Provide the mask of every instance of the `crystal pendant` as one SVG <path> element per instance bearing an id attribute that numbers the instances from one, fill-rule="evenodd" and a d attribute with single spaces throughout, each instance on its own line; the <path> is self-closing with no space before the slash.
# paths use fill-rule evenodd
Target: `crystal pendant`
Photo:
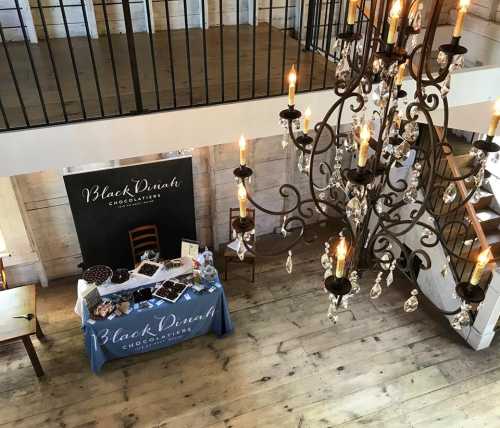
<path id="1" fill-rule="evenodd" d="M 482 186 L 484 179 L 484 174 L 485 170 L 484 167 L 481 167 L 478 172 L 474 177 L 474 184 L 476 188 L 478 188 Z"/>
<path id="2" fill-rule="evenodd" d="M 414 203 L 417 199 L 418 194 L 416 189 L 414 188 L 410 188 L 404 193 L 403 198 L 404 202 L 408 203 L 409 204 Z"/>
<path id="3" fill-rule="evenodd" d="M 382 289 L 380 283 L 376 281 L 374 285 L 372 287 L 370 291 L 370 298 L 372 299 L 376 299 L 381 295 L 382 291 Z"/>
<path id="4" fill-rule="evenodd" d="M 394 281 L 394 274 L 393 272 L 395 268 L 396 262 L 396 260 L 393 260 L 390 267 L 390 271 L 387 277 L 386 278 L 386 286 L 389 287 L 391 286 Z"/>
<path id="5" fill-rule="evenodd" d="M 349 218 L 357 225 L 360 223 L 366 213 L 367 208 L 365 200 L 360 201 L 358 197 L 355 196 L 349 200 L 346 206 L 346 213 Z"/>
<path id="6" fill-rule="evenodd" d="M 464 302 L 461 306 L 461 311 L 453 317 L 450 323 L 453 328 L 458 331 L 462 330 L 465 327 L 467 327 L 471 325 L 471 319 L 469 311 L 470 311 L 471 307 L 471 306 L 465 303 Z"/>
<path id="7" fill-rule="evenodd" d="M 290 249 L 288 252 L 288 256 L 286 262 L 285 267 L 288 274 L 291 274 L 293 270 L 292 252 Z"/>
<path id="8" fill-rule="evenodd" d="M 418 294 L 418 290 L 414 288 L 411 292 L 411 297 L 408 298 L 405 302 L 403 308 L 406 313 L 413 312 L 418 308 L 418 300 L 417 296 Z"/>
<path id="9" fill-rule="evenodd" d="M 374 60 L 372 66 L 372 70 L 374 74 L 378 74 L 381 70 L 382 64 L 382 60 L 379 58 L 378 58 Z"/>
<path id="10" fill-rule="evenodd" d="M 453 202 L 456 198 L 457 194 L 457 190 L 456 186 L 454 182 L 451 182 L 446 189 L 442 197 L 443 201 L 445 204 L 449 204 Z"/>
<path id="11" fill-rule="evenodd" d="M 299 155 L 298 162 L 298 164 L 297 164 L 299 172 L 307 175 L 309 172 L 309 156 L 305 154 L 301 151 Z"/>
<path id="12" fill-rule="evenodd" d="M 440 50 L 439 52 L 436 60 L 438 64 L 441 68 L 444 68 L 446 66 L 448 59 L 448 58 L 447 54 L 443 51 Z"/>
<path id="13" fill-rule="evenodd" d="M 328 269 L 331 268 L 332 264 L 331 259 L 327 253 L 326 251 L 322 256 L 321 259 L 321 264 L 324 269 Z"/>
<path id="14" fill-rule="evenodd" d="M 288 132 L 285 131 L 283 134 L 281 142 L 282 147 L 284 150 L 288 146 L 289 140 L 288 142 L 289 136 Z"/>
<path id="15" fill-rule="evenodd" d="M 395 158 L 398 160 L 402 161 L 406 160 L 410 151 L 411 147 L 409 142 L 405 140 L 395 148 L 393 153 Z"/>
<path id="16" fill-rule="evenodd" d="M 381 261 L 380 265 L 383 270 L 389 270 L 391 265 L 392 264 L 388 261 L 391 259 L 391 255 L 387 252 L 383 254 L 381 258 L 382 262 Z M 383 263 L 384 262 L 386 263 Z"/>
<path id="17" fill-rule="evenodd" d="M 357 145 L 352 136 L 350 133 L 344 141 L 344 145 L 345 149 L 349 152 L 356 152 L 357 150 Z"/>
<path id="18" fill-rule="evenodd" d="M 331 267 L 327 269 L 326 268 L 324 275 L 324 279 L 326 279 L 332 276 L 333 276 L 333 272 L 331 268 Z"/>
<path id="19" fill-rule="evenodd" d="M 456 55 L 454 58 L 453 62 L 455 70 L 461 69 L 464 67 L 465 63 L 464 56 L 462 55 Z"/>
<path id="20" fill-rule="evenodd" d="M 380 197 L 380 199 L 378 199 L 375 205 L 375 211 L 379 214 L 381 214 L 383 211 L 384 203 L 383 205 L 383 201 Z"/>
<path id="21" fill-rule="evenodd" d="M 358 275 L 356 270 L 355 270 L 351 272 L 349 276 L 349 280 L 351 283 L 351 293 L 353 294 L 357 294 L 360 292 L 360 288 L 359 284 Z"/>
<path id="22" fill-rule="evenodd" d="M 346 80 L 346 78 L 350 72 L 350 67 L 348 59 L 348 53 L 344 51 L 341 59 L 337 66 L 336 71 L 336 78 L 339 80 Z"/>
<path id="23" fill-rule="evenodd" d="M 446 77 L 442 84 L 440 92 L 441 92 L 442 97 L 447 97 L 448 93 L 450 92 L 451 78 L 451 73 L 449 73 Z"/>
<path id="24" fill-rule="evenodd" d="M 283 218 L 283 220 L 280 232 L 284 239 L 286 237 L 288 233 L 286 229 L 286 224 L 287 218 L 286 214 Z"/>
<path id="25" fill-rule="evenodd" d="M 237 252 L 237 254 L 240 260 L 243 261 L 247 250 L 246 249 L 245 245 L 243 243 L 241 235 L 239 238 L 239 244 Z"/>
<path id="26" fill-rule="evenodd" d="M 418 124 L 414 121 L 412 121 L 407 123 L 404 127 L 404 131 L 402 135 L 405 140 L 411 143 L 416 141 L 418 137 L 419 133 L 419 128 Z"/>

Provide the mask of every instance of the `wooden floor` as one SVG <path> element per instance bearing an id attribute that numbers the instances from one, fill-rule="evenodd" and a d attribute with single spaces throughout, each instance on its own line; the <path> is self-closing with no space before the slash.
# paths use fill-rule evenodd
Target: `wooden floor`
<path id="1" fill-rule="evenodd" d="M 247 283 L 248 271 L 235 269 L 225 285 L 235 329 L 234 335 L 223 339 L 207 336 L 164 350 L 111 362 L 98 377 L 90 372 L 78 318 L 72 313 L 76 289 L 74 280 L 62 280 L 39 292 L 38 308 L 42 325 L 49 340 L 45 343 L 33 341 L 47 375 L 45 380 L 37 380 L 21 345 L 7 345 L 0 348 L 0 426 L 33 427 L 148 427 L 157 426 L 178 428 L 309 427 L 492 427 L 500 427 L 500 345 L 497 340 L 488 351 L 474 352 L 438 317 L 424 307 L 412 314 L 402 312 L 402 300 L 410 294 L 403 283 L 395 283 L 376 301 L 367 298 L 368 283 L 363 283 L 363 295 L 356 296 L 352 309 L 341 313 L 339 325 L 333 327 L 326 318 L 327 299 L 320 285 L 319 246 L 296 253 L 293 276 L 285 274 L 282 259 L 259 263 L 256 284 Z"/>
<path id="2" fill-rule="evenodd" d="M 282 30 L 261 23 L 255 29 L 255 65 L 253 51 L 253 26 L 241 25 L 239 33 L 239 76 L 237 60 L 238 56 L 236 26 L 223 26 L 222 38 L 219 28 L 211 28 L 206 31 L 206 57 L 208 78 L 206 83 L 202 31 L 198 29 L 189 29 L 189 58 L 187 54 L 186 35 L 184 30 L 171 31 L 172 56 L 170 56 L 168 33 L 164 31 L 154 32 L 153 37 L 155 67 L 153 67 L 149 37 L 147 33 L 135 33 L 135 41 L 142 99 L 145 109 L 150 111 L 203 104 L 210 103 L 216 103 L 281 94 L 286 88 L 286 74 L 293 63 L 297 65 L 299 52 L 297 40 L 287 34 L 285 40 Z M 87 118 L 118 115 L 136 110 L 126 38 L 125 34 L 113 34 L 111 38 L 118 84 L 119 98 L 116 91 L 111 57 L 107 37 L 103 36 L 91 42 L 96 66 L 95 73 L 92 65 L 88 41 L 82 37 L 71 38 L 77 71 L 75 75 L 67 39 L 50 39 L 50 46 L 53 53 L 67 115 L 70 121 L 84 118 L 83 110 Z M 6 44 L 30 124 L 42 124 L 44 120 L 43 111 L 33 73 L 24 43 L 14 42 Z M 64 121 L 64 116 L 46 41 L 40 40 L 38 44 L 30 44 L 34 63 L 50 123 Z M 323 56 L 300 50 L 300 63 L 298 90 L 315 89 L 332 85 L 334 77 L 334 66 L 332 62 L 326 64 Z M 3 45 L 0 49 L 0 99 L 6 111 L 10 127 L 25 126 L 20 102 L 8 64 Z M 103 112 L 100 111 L 97 82 L 102 95 Z M 78 84 L 83 98 L 83 109 L 80 102 Z M 6 126 L 0 115 L 0 129 Z M 157 84 L 156 89 L 154 75 L 155 69 Z M 283 82 L 283 59 L 285 78 Z"/>

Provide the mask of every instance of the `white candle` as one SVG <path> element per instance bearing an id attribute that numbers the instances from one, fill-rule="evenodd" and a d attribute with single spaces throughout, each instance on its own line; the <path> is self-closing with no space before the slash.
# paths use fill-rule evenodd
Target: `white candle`
<path id="1" fill-rule="evenodd" d="M 292 67 L 288 75 L 288 81 L 289 85 L 288 92 L 288 105 L 290 106 L 294 106 L 295 104 L 295 96 L 296 84 L 297 76 L 294 65 L 292 65 Z"/>
<path id="2" fill-rule="evenodd" d="M 245 219 L 246 215 L 246 209 L 247 195 L 246 190 L 243 184 L 241 182 L 239 185 L 238 192 L 239 205 L 240 217 Z"/>
<path id="3" fill-rule="evenodd" d="M 397 28 L 399 18 L 401 11 L 401 4 L 400 0 L 395 0 L 391 8 L 390 13 L 390 21 L 389 30 L 387 38 L 387 43 L 390 44 L 394 44 L 395 42 L 395 36 Z"/>
<path id="4" fill-rule="evenodd" d="M 345 264 L 347 252 L 347 246 L 345 240 L 345 238 L 341 238 L 340 242 L 337 247 L 336 250 L 336 256 L 337 260 L 336 267 L 336 277 L 341 279 L 344 275 Z"/>
<path id="5" fill-rule="evenodd" d="M 347 23 L 348 25 L 352 25 L 355 23 L 356 15 L 357 4 L 358 4 L 357 0 L 349 0 L 349 5 L 348 12 Z"/>
<path id="6" fill-rule="evenodd" d="M 500 117 L 500 98 L 498 98 L 495 103 L 494 106 L 494 110 L 490 123 L 487 136 L 493 137 L 495 135 L 496 129 L 497 128 Z"/>
<path id="7" fill-rule="evenodd" d="M 246 141 L 243 135 L 243 133 L 240 137 L 239 141 L 240 157 L 240 165 L 242 166 L 246 165 Z"/>
<path id="8" fill-rule="evenodd" d="M 453 37 L 460 37 L 462 32 L 464 21 L 465 16 L 467 12 L 467 9 L 470 4 L 470 0 L 460 0 L 459 2 L 459 6 L 457 14 L 457 17 L 453 33 Z"/>
<path id="9" fill-rule="evenodd" d="M 371 136 L 369 128 L 365 123 L 361 128 L 360 135 L 360 144 L 358 156 L 358 167 L 365 167 L 368 157 L 369 139 L 370 141 Z"/>
<path id="10" fill-rule="evenodd" d="M 489 261 L 490 255 L 490 249 L 488 248 L 484 250 L 479 254 L 478 259 L 471 277 L 470 282 L 471 285 L 475 285 L 479 284 L 482 274 L 485 268 Z"/>
<path id="11" fill-rule="evenodd" d="M 310 128 L 311 111 L 311 110 L 308 106 L 305 111 L 304 120 L 304 134 L 306 134 L 309 132 Z"/>

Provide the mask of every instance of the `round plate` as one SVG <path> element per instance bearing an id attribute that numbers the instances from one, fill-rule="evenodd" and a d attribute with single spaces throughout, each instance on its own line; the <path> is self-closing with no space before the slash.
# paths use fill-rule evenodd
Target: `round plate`
<path id="1" fill-rule="evenodd" d="M 97 285 L 101 285 L 105 282 L 112 277 L 113 273 L 112 269 L 105 265 L 98 265 L 88 268 L 83 274 L 83 279 L 88 283 L 93 283 Z"/>

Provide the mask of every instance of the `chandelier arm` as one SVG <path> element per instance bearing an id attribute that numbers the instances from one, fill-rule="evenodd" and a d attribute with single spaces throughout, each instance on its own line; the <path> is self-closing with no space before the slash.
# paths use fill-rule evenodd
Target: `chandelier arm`
<path id="1" fill-rule="evenodd" d="M 270 215 L 281 216 L 287 215 L 298 209 L 301 202 L 301 198 L 300 193 L 295 186 L 287 183 L 281 185 L 279 189 L 279 193 L 284 200 L 290 196 L 287 194 L 287 190 L 290 190 L 295 195 L 296 199 L 296 203 L 292 207 L 292 208 L 279 211 L 277 210 L 272 210 L 264 207 L 255 201 L 248 190 L 246 180 L 242 180 L 243 185 L 246 191 L 246 196 L 250 203 L 258 209 L 258 210 Z"/>

